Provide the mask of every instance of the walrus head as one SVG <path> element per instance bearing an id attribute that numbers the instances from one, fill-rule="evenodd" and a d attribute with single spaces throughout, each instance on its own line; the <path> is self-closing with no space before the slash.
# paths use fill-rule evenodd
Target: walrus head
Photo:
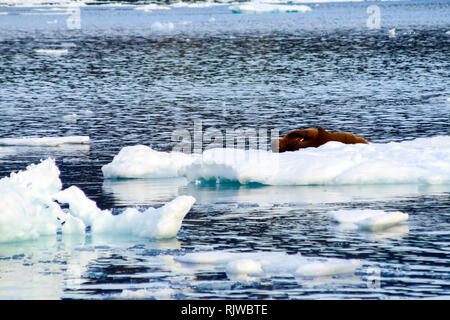
<path id="1" fill-rule="evenodd" d="M 313 129 L 295 130 L 289 133 L 279 140 L 273 141 L 271 146 L 273 152 L 295 151 L 304 148 L 314 147 L 316 148 L 330 141 L 335 141 L 347 144 L 363 143 L 367 145 L 368 141 L 362 138 L 349 133 L 341 132 L 328 132 L 320 126 L 318 129 Z"/>
<path id="2" fill-rule="evenodd" d="M 319 133 L 319 129 L 325 129 L 320 128 L 318 129 L 312 129 L 296 130 L 292 131 L 279 140 L 273 140 L 271 146 L 272 152 L 276 152 L 295 151 L 302 148 L 305 148 L 314 146 L 314 141 L 317 137 Z"/>

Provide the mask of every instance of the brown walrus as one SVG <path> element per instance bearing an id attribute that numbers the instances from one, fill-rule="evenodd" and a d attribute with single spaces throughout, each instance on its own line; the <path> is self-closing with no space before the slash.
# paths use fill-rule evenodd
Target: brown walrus
<path id="1" fill-rule="evenodd" d="M 279 140 L 272 141 L 272 151 L 275 152 L 296 151 L 302 148 L 314 147 L 318 147 L 330 141 L 337 141 L 346 144 L 352 144 L 361 143 L 368 144 L 368 141 L 362 138 L 352 134 L 343 132 L 328 132 L 320 126 L 318 129 L 312 129 L 296 130 L 292 131 Z"/>

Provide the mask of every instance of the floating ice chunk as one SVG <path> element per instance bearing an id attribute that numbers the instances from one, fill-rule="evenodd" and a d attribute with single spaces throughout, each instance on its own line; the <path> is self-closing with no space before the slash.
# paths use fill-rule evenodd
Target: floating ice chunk
<path id="1" fill-rule="evenodd" d="M 58 56 L 68 54 L 68 49 L 35 49 L 34 51 L 38 54 L 50 55 L 54 55 Z"/>
<path id="2" fill-rule="evenodd" d="M 83 144 L 88 143 L 90 139 L 89 136 L 68 136 L 66 137 L 47 137 L 35 138 L 31 137 L 11 138 L 4 138 L 0 139 L 0 145 L 19 146 L 56 146 L 64 144 Z"/>
<path id="3" fill-rule="evenodd" d="M 65 115 L 61 118 L 66 121 L 76 121 L 78 116 L 77 115 L 76 113 L 71 113 L 73 114 Z"/>
<path id="4" fill-rule="evenodd" d="M 144 146 L 132 146 L 123 148 L 110 164 L 105 165 L 102 169 L 105 178 L 156 178 L 184 176 L 190 181 L 205 180 L 219 181 L 230 180 L 243 184 L 256 183 L 271 185 L 350 185 L 373 184 L 450 184 L 450 136 L 439 136 L 430 138 L 421 138 L 410 141 L 400 142 L 347 145 L 337 142 L 330 142 L 318 148 L 308 148 L 293 152 L 277 153 L 261 150 L 225 149 L 208 149 L 201 155 L 190 155 L 174 152 L 158 152 Z"/>
<path id="5" fill-rule="evenodd" d="M 256 275 L 261 274 L 263 273 L 261 263 L 258 262 L 251 259 L 240 259 L 238 260 L 232 261 L 227 264 L 226 269 L 226 273 L 229 274 L 235 274 Z"/>
<path id="6" fill-rule="evenodd" d="M 174 260 L 184 263 L 193 264 L 221 264 L 226 263 L 232 260 L 237 254 L 235 253 L 219 251 L 207 251 L 203 252 L 196 252 L 187 254 L 183 256 L 175 257 Z"/>
<path id="7" fill-rule="evenodd" d="M 59 5 L 63 5 L 67 6 L 71 4 L 71 1 L 73 6 L 74 3 L 71 0 L 54 0 L 50 1 L 46 0 L 2 0 L 2 3 L 12 6 L 12 5 L 16 6 L 20 6 L 29 7 L 38 6 Z M 78 3 L 75 5 L 79 5 Z"/>
<path id="8" fill-rule="evenodd" d="M 180 196 L 160 208 L 150 208 L 142 212 L 134 208 L 128 208 L 122 214 L 114 215 L 108 210 L 102 210 L 77 187 L 73 186 L 61 191 L 62 185 L 59 176 L 60 172 L 53 159 L 48 159 L 38 164 L 28 166 L 26 170 L 15 173 L 0 180 L 0 242 L 18 241 L 36 239 L 42 235 L 55 235 L 60 226 L 63 234 L 84 234 L 87 226 L 91 227 L 92 233 L 113 234 L 118 233 L 160 239 L 175 237 L 181 227 L 182 221 L 196 200 L 190 196 Z M 69 204 L 69 211 L 62 210 L 60 206 L 56 201 Z"/>
<path id="9" fill-rule="evenodd" d="M 244 4 L 231 6 L 229 8 L 233 13 L 244 14 L 267 13 L 297 13 L 301 12 L 302 13 L 307 12 L 313 10 L 309 6 L 303 5 L 298 5 L 272 4 L 260 2 L 254 1 L 256 2 L 249 2 Z"/>
<path id="10" fill-rule="evenodd" d="M 124 147 L 114 158 L 112 162 L 102 167 L 102 171 L 105 178 L 169 178 L 179 176 L 178 172 L 179 168 L 189 165 L 195 160 L 194 156 L 176 152 L 169 153 L 156 151 L 146 146 L 140 145 L 136 146 Z"/>
<path id="11" fill-rule="evenodd" d="M 49 159 L 44 161 L 37 165 L 31 164 L 26 170 L 11 174 L 10 177 L 6 177 L 0 180 L 0 242 L 19 241 L 34 239 L 44 235 L 56 234 L 58 226 L 57 217 L 62 214 L 60 207 L 51 201 L 51 194 L 60 190 L 62 185 L 59 179 L 59 171 L 53 160 Z"/>
<path id="12" fill-rule="evenodd" d="M 401 212 L 388 212 L 381 210 L 357 209 L 352 210 L 346 210 L 330 211 L 326 213 L 338 223 L 355 225 L 357 228 L 366 230 L 377 231 L 385 229 L 400 223 L 408 219 L 408 214 Z"/>
<path id="13" fill-rule="evenodd" d="M 153 10 L 168 10 L 172 9 L 170 7 L 156 4 L 149 3 L 151 4 L 141 5 L 139 5 L 134 8 L 134 10 L 141 10 L 145 12 L 150 12 Z"/>
<path id="14" fill-rule="evenodd" d="M 54 197 L 58 202 L 69 204 L 69 209 L 72 215 L 81 219 L 86 225 L 91 227 L 91 232 L 96 233 L 125 234 L 158 239 L 162 239 L 175 237 L 181 227 L 182 221 L 195 202 L 195 198 L 188 196 L 180 196 L 160 208 L 150 208 L 142 212 L 134 208 L 128 208 L 122 213 L 118 215 L 114 215 L 108 210 L 102 210 L 97 207 L 95 202 L 86 197 L 83 191 L 75 186 L 73 186 L 58 193 Z"/>
<path id="15" fill-rule="evenodd" d="M 95 115 L 94 114 L 94 112 L 88 109 L 86 109 L 82 111 L 84 115 L 89 116 Z"/>
<path id="16" fill-rule="evenodd" d="M 155 31 L 172 31 L 174 28 L 174 24 L 171 22 L 163 23 L 159 22 L 155 22 L 151 25 L 151 29 Z"/>
<path id="17" fill-rule="evenodd" d="M 178 2 L 173 3 L 169 6 L 176 8 L 184 7 L 193 8 L 204 8 L 213 6 L 226 5 L 226 3 L 215 2 L 211 1 L 191 2 L 180 1 Z"/>
<path id="18" fill-rule="evenodd" d="M 340 274 L 353 273 L 356 268 L 360 267 L 363 263 L 359 260 L 355 260 L 329 259 L 325 261 L 306 263 L 298 267 L 295 273 L 298 276 L 314 277 L 323 276 L 330 276 Z"/>
<path id="19" fill-rule="evenodd" d="M 300 255 L 290 255 L 280 252 L 265 252 L 237 253 L 218 251 L 207 251 L 190 253 L 183 256 L 174 257 L 175 261 L 186 264 L 190 264 L 194 266 L 199 265 L 208 264 L 216 266 L 216 268 L 223 268 L 230 276 L 243 275 L 262 276 L 266 275 L 270 276 L 284 274 L 294 276 L 327 276 L 354 272 L 354 270 L 362 265 L 361 260 L 348 260 L 332 258 L 316 258 L 304 257 Z"/>
<path id="20" fill-rule="evenodd" d="M 122 213 L 115 216 L 106 214 L 95 220 L 92 226 L 92 233 L 103 233 L 126 234 L 157 239 L 165 239 L 175 237 L 181 227 L 183 218 L 188 213 L 195 201 L 195 198 L 188 196 L 180 196 L 160 208 L 150 208 L 143 212 L 141 212 L 134 208 L 128 208 Z"/>

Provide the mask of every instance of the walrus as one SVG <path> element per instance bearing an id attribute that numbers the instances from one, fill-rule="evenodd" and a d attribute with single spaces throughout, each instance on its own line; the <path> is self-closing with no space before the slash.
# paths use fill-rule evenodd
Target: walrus
<path id="1" fill-rule="evenodd" d="M 317 129 L 312 129 L 296 130 L 292 131 L 279 140 L 274 140 L 271 145 L 273 153 L 274 152 L 296 151 L 302 148 L 314 147 L 318 147 L 330 141 L 337 141 L 346 144 L 354 144 L 359 143 L 368 144 L 368 141 L 360 137 L 350 133 L 340 132 L 327 132 L 324 128 L 320 127 Z"/>

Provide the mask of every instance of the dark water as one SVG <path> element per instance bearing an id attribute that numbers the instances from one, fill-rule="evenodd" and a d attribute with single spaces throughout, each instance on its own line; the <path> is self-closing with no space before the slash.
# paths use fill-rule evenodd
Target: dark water
<path id="1" fill-rule="evenodd" d="M 377 143 L 450 134 L 449 50 L 450 6 L 449 1 L 412 1 L 408 2 L 377 2 L 381 15 L 381 28 L 372 30 L 366 27 L 368 3 L 344 3 L 311 5 L 313 11 L 302 14 L 232 14 L 227 5 L 202 8 L 175 8 L 148 13 L 129 7 L 81 7 L 81 29 L 69 30 L 66 24 L 67 15 L 47 15 L 35 8 L 1 7 L 0 20 L 0 137 L 88 135 L 92 139 L 89 146 L 53 147 L 0 147 L 0 177 L 50 156 L 56 159 L 64 186 L 77 185 L 101 207 L 119 211 L 121 207 L 160 205 L 181 194 L 193 194 L 198 200 L 184 221 L 177 238 L 168 242 L 124 238 L 45 239 L 30 243 L 0 245 L 0 260 L 5 261 L 1 297 L 47 296 L 51 298 L 127 298 L 119 295 L 125 290 L 146 289 L 145 298 L 187 298 L 423 298 L 449 295 L 450 289 L 450 191 L 449 186 L 321 187 L 300 187 L 196 186 L 180 181 L 104 181 L 100 169 L 126 145 L 144 144 L 165 152 L 173 148 L 172 133 L 177 128 L 193 130 L 194 121 L 202 121 L 204 128 L 256 128 L 279 129 L 282 135 L 293 129 L 321 126 L 333 131 L 350 131 Z M 335 278 L 318 281 L 299 280 L 292 277 L 268 278 L 249 283 L 230 280 L 224 272 L 207 270 L 180 270 L 167 260 L 176 255 L 203 249 L 242 251 L 278 251 L 316 257 L 359 258 L 365 263 L 353 277 Z M 340 230 L 321 214 L 331 209 L 366 208 L 403 211 L 410 215 L 407 224 L 392 232 L 377 234 Z M 40 288 L 49 288 L 33 295 L 33 287 L 10 276 L 17 267 L 34 271 Z M 380 270 L 381 285 L 377 289 L 367 285 L 367 268 Z M 67 55 L 39 54 L 38 49 L 67 49 Z M 396 28 L 394 37 L 388 36 L 391 28 Z M 76 120 L 65 116 L 77 113 Z"/>

